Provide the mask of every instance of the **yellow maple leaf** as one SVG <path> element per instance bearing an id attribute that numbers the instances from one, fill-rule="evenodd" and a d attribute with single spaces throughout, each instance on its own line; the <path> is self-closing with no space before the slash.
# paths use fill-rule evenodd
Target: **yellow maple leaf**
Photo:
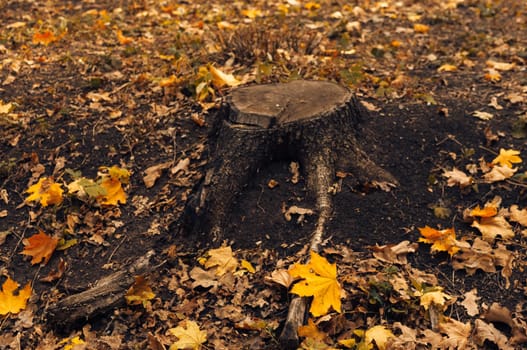
<path id="1" fill-rule="evenodd" d="M 79 348 L 77 345 L 81 345 L 87 343 L 78 336 L 73 336 L 75 337 L 66 338 L 62 340 L 57 344 L 62 345 L 64 345 L 63 350 L 73 350 Z"/>
<path id="2" fill-rule="evenodd" d="M 26 199 L 26 201 L 39 201 L 42 206 L 45 207 L 49 205 L 62 203 L 63 197 L 62 198 L 63 190 L 60 184 L 54 182 L 53 178 L 49 177 L 43 177 L 35 184 L 29 187 L 25 192 L 30 194 Z"/>
<path id="3" fill-rule="evenodd" d="M 207 338 L 206 332 L 201 330 L 200 329 L 196 322 L 187 320 L 184 325 L 169 329 L 168 332 L 178 338 L 178 340 L 170 346 L 169 350 L 174 350 L 189 349 L 196 350 L 200 349 L 202 344 L 206 342 Z"/>
<path id="4" fill-rule="evenodd" d="M 24 249 L 20 254 L 32 256 L 31 264 L 36 264 L 41 263 L 44 259 L 44 266 L 48 262 L 51 256 L 55 250 L 58 243 L 58 239 L 53 237 L 49 236 L 42 231 L 35 235 L 23 240 L 23 244 L 26 245 Z"/>
<path id="5" fill-rule="evenodd" d="M 426 311 L 432 305 L 440 306 L 442 309 L 445 305 L 446 301 L 451 299 L 452 297 L 442 291 L 444 290 L 440 287 L 436 287 L 431 290 L 424 293 L 420 296 L 420 305 L 424 307 Z"/>
<path id="6" fill-rule="evenodd" d="M 520 152 L 516 150 L 510 149 L 506 150 L 504 149 L 500 149 L 500 153 L 499 154 L 492 162 L 492 164 L 498 164 L 502 166 L 506 166 L 509 168 L 513 168 L 512 163 L 520 163 L 523 161 L 522 160 L 519 156 Z"/>
<path id="7" fill-rule="evenodd" d="M 452 72 L 457 71 L 458 67 L 454 65 L 450 64 L 443 64 L 436 70 L 439 72 Z"/>
<path id="8" fill-rule="evenodd" d="M 241 262 L 241 267 L 248 271 L 250 273 L 255 273 L 256 271 L 253 265 L 248 261 L 244 259 L 242 259 Z"/>
<path id="9" fill-rule="evenodd" d="M 237 268 L 239 264 L 238 260 L 234 257 L 231 246 L 225 246 L 216 249 L 212 249 L 208 251 L 209 258 L 203 263 L 206 269 L 216 268 L 215 275 L 218 276 L 222 276 L 229 272 L 234 272 Z"/>
<path id="10" fill-rule="evenodd" d="M 22 289 L 18 291 L 17 295 L 14 295 L 14 292 L 19 288 L 19 284 L 8 277 L 2 286 L 2 290 L 0 292 L 0 315 L 5 315 L 9 313 L 15 314 L 19 312 L 25 308 L 27 301 L 31 295 L 32 290 L 29 283 Z"/>
<path id="11" fill-rule="evenodd" d="M 291 293 L 301 296 L 312 296 L 313 298 L 310 309 L 311 314 L 316 317 L 324 315 L 328 313 L 331 307 L 337 312 L 341 313 L 341 301 L 340 299 L 342 290 L 337 278 L 337 269 L 336 264 L 331 264 L 323 257 L 312 251 L 311 254 L 309 264 L 294 264 L 289 271 L 292 277 L 303 279 L 296 283 L 291 290 Z"/>
<path id="12" fill-rule="evenodd" d="M 137 305 L 141 304 L 145 307 L 148 301 L 154 299 L 155 295 L 149 285 L 148 280 L 141 276 L 136 276 L 134 284 L 130 288 L 125 296 L 126 301 L 128 305 Z"/>
<path id="13" fill-rule="evenodd" d="M 241 13 L 242 15 L 251 19 L 256 19 L 254 18 L 263 16 L 263 14 L 261 10 L 253 8 L 254 9 L 246 9 L 241 11 Z"/>
<path id="14" fill-rule="evenodd" d="M 451 256 L 459 251 L 458 242 L 455 237 L 455 232 L 454 228 L 447 229 L 441 230 L 434 229 L 428 226 L 423 227 L 425 228 L 418 228 L 422 236 L 418 241 L 421 242 L 432 244 L 431 251 L 447 251 Z"/>
<path id="15" fill-rule="evenodd" d="M 310 11 L 313 11 L 318 9 L 322 6 L 320 4 L 312 1 L 308 2 L 304 5 L 304 8 Z"/>
<path id="16" fill-rule="evenodd" d="M 106 192 L 106 194 L 97 198 L 98 202 L 104 205 L 118 205 L 119 203 L 126 204 L 126 194 L 122 188 L 122 184 L 128 183 L 130 174 L 128 170 L 115 166 L 109 167 L 100 167 L 101 170 L 107 171 L 107 174 L 103 174 L 100 186 L 104 188 Z"/>

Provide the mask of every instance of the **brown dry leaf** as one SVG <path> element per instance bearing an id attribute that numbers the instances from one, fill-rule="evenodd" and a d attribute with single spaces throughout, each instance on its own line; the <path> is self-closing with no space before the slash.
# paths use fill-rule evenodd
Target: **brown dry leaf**
<path id="1" fill-rule="evenodd" d="M 496 267 L 495 260 L 493 255 L 492 248 L 489 243 L 477 237 L 470 248 L 462 248 L 461 252 L 454 257 L 452 263 L 453 268 L 457 270 L 460 269 L 465 269 L 468 275 L 473 275 L 478 268 L 488 273 L 492 273 L 496 271 Z"/>
<path id="2" fill-rule="evenodd" d="M 505 180 L 513 176 L 514 174 L 518 169 L 519 168 L 510 168 L 506 166 L 494 166 L 490 172 L 486 173 L 483 177 L 486 182 L 491 183 Z"/>
<path id="3" fill-rule="evenodd" d="M 520 210 L 517 204 L 510 206 L 509 212 L 510 212 L 509 218 L 511 221 L 519 223 L 522 226 L 527 227 L 527 208 L 522 209 Z"/>
<path id="4" fill-rule="evenodd" d="M 473 179 L 471 176 L 467 176 L 464 172 L 459 170 L 453 167 L 452 171 L 446 171 L 446 169 L 443 173 L 443 176 L 447 178 L 447 185 L 450 187 L 457 185 L 461 188 L 464 188 L 469 186 L 473 183 Z"/>
<path id="5" fill-rule="evenodd" d="M 136 276 L 134 284 L 130 287 L 125 296 L 126 301 L 128 305 L 137 305 L 141 304 L 145 307 L 155 296 L 149 284 L 149 281 L 143 276 Z"/>
<path id="6" fill-rule="evenodd" d="M 515 348 L 509 344 L 508 339 L 503 333 L 494 327 L 494 325 L 486 323 L 480 319 L 475 319 L 475 334 L 474 336 L 478 345 L 482 346 L 487 341 L 491 342 L 497 345 L 500 350 L 514 350 Z"/>
<path id="7" fill-rule="evenodd" d="M 497 70 L 502 71 L 507 71 L 512 70 L 515 66 L 515 64 L 514 63 L 510 63 L 500 62 L 492 60 L 487 60 L 486 63 L 487 67 Z"/>
<path id="8" fill-rule="evenodd" d="M 150 188 L 153 187 L 157 179 L 162 175 L 162 171 L 170 167 L 171 162 L 164 162 L 166 163 L 162 163 L 152 166 L 151 166 L 144 171 L 145 172 L 145 176 L 143 176 L 143 181 L 145 184 L 146 188 Z"/>
<path id="9" fill-rule="evenodd" d="M 379 260 L 385 262 L 399 264 L 403 264 L 403 265 L 407 263 L 407 259 L 406 257 L 408 253 L 414 253 L 418 247 L 418 243 L 410 243 L 410 241 L 405 240 L 395 245 L 391 244 L 391 245 L 376 246 L 372 247 L 373 251 L 374 249 L 373 256 Z"/>
<path id="10" fill-rule="evenodd" d="M 469 316 L 475 316 L 479 314 L 478 300 L 481 298 L 477 296 L 477 289 L 473 289 L 470 291 L 465 293 L 464 295 L 464 299 L 461 303 L 465 308 Z"/>
<path id="11" fill-rule="evenodd" d="M 189 273 L 190 277 L 195 281 L 192 284 L 192 288 L 196 288 L 196 287 L 200 286 L 204 288 L 208 288 L 217 286 L 218 284 L 217 276 L 215 275 L 215 271 L 210 271 L 204 270 L 199 267 L 194 267 Z"/>
<path id="12" fill-rule="evenodd" d="M 491 113 L 480 111 L 476 111 L 472 113 L 473 116 L 482 120 L 489 120 L 493 118 L 493 116 Z"/>
<path id="13" fill-rule="evenodd" d="M 25 247 L 21 254 L 28 255 L 32 257 L 31 263 L 32 265 L 40 263 L 44 260 L 44 266 L 48 262 L 56 247 L 58 243 L 58 239 L 47 235 L 41 230 L 39 233 L 27 239 L 22 240 Z"/>
<path id="14" fill-rule="evenodd" d="M 511 226 L 503 216 L 495 216 L 493 217 L 482 217 L 479 221 L 475 220 L 471 226 L 476 228 L 482 233 L 482 237 L 485 241 L 492 242 L 499 236 L 504 240 L 508 240 L 513 238 L 515 234 Z"/>
<path id="15" fill-rule="evenodd" d="M 364 333 L 364 343 L 369 347 L 374 342 L 379 350 L 385 350 L 389 339 L 396 337 L 390 330 L 383 326 L 378 325 L 370 328 Z"/>
<path id="16" fill-rule="evenodd" d="M 472 332 L 472 328 L 470 322 L 464 323 L 450 318 L 446 318 L 445 320 L 439 323 L 439 328 L 442 333 L 447 335 L 447 337 L 442 339 L 439 345 L 439 348 L 444 349 L 465 349 L 467 345 Z"/>
<path id="17" fill-rule="evenodd" d="M 271 276 L 266 276 L 264 281 L 274 283 L 284 286 L 285 288 L 289 288 L 293 281 L 293 279 L 287 270 L 283 269 L 278 269 L 280 270 L 274 270 L 271 274 Z"/>
<path id="18" fill-rule="evenodd" d="M 501 81 L 502 76 L 501 75 L 497 70 L 493 68 L 489 68 L 488 70 L 487 68 L 487 73 L 485 73 L 484 78 L 486 80 L 492 82 L 497 82 Z"/>
<path id="19" fill-rule="evenodd" d="M 234 273 L 239 265 L 239 261 L 234 257 L 231 246 L 225 246 L 216 249 L 212 249 L 208 251 L 208 257 L 203 266 L 207 269 L 214 269 L 216 276 L 222 276 L 229 272 Z"/>
<path id="20" fill-rule="evenodd" d="M 63 275 L 66 269 L 67 265 L 64 259 L 60 258 L 60 260 L 56 270 L 51 270 L 48 274 L 48 275 L 42 278 L 40 278 L 40 281 L 44 282 L 48 282 L 50 283 L 55 281 L 61 278 Z"/>
<path id="21" fill-rule="evenodd" d="M 26 308 L 27 301 L 31 295 L 32 291 L 30 284 L 28 283 L 24 288 L 17 291 L 19 284 L 11 279 L 9 276 L 3 284 L 0 293 L 0 315 L 6 315 L 10 313 L 15 314 Z"/>

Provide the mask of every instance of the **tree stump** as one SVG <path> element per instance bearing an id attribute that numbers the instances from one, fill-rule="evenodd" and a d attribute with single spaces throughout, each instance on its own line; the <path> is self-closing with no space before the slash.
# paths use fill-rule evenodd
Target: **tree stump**
<path id="1" fill-rule="evenodd" d="M 235 199 L 257 171 L 273 160 L 284 159 L 298 160 L 306 178 L 309 191 L 316 197 L 318 220 L 313 243 L 317 245 L 316 232 L 320 235 L 332 211 L 330 188 L 334 184 L 336 171 L 351 173 L 362 182 L 375 180 L 396 185 L 397 181 L 393 176 L 370 160 L 356 140 L 356 131 L 362 111 L 350 90 L 331 82 L 297 80 L 287 83 L 256 85 L 238 88 L 233 91 L 219 110 L 209 143 L 210 159 L 204 177 L 197 190 L 189 199 L 183 219 L 185 230 L 192 233 L 204 235 L 215 241 L 220 241 L 229 216 L 229 209 Z"/>

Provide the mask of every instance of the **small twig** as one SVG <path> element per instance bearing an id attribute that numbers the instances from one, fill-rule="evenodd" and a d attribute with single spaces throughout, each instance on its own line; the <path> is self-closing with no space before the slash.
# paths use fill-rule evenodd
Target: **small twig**
<path id="1" fill-rule="evenodd" d="M 120 248 L 127 238 L 126 234 L 121 241 L 114 249 L 110 255 L 107 261 L 107 264 L 109 264 L 117 250 Z"/>

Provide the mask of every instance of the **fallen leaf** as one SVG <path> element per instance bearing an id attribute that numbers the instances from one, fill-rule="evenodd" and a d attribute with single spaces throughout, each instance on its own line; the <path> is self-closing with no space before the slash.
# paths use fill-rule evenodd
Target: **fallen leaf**
<path id="1" fill-rule="evenodd" d="M 265 279 L 266 282 L 270 282 L 278 284 L 284 286 L 285 288 L 289 288 L 293 281 L 292 277 L 287 270 L 283 269 L 272 271 L 271 276 L 266 276 Z"/>
<path id="2" fill-rule="evenodd" d="M 231 246 L 225 246 L 215 249 L 209 250 L 207 254 L 208 256 L 207 260 L 204 263 L 204 267 L 208 269 L 215 268 L 215 276 L 221 276 L 229 272 L 235 272 L 239 264 L 238 260 L 234 257 Z"/>
<path id="3" fill-rule="evenodd" d="M 125 296 L 126 301 L 128 305 L 137 305 L 141 304 L 145 307 L 151 299 L 152 300 L 155 296 L 149 284 L 149 281 L 142 276 L 136 276 L 134 284 L 130 287 Z"/>
<path id="4" fill-rule="evenodd" d="M 67 263 L 63 260 L 65 259 L 60 258 L 60 260 L 56 270 L 51 270 L 48 274 L 47 276 L 40 278 L 41 283 L 42 282 L 46 282 L 50 283 L 55 281 L 61 278 L 63 275 L 66 269 Z"/>
<path id="5" fill-rule="evenodd" d="M 133 38 L 125 36 L 120 29 L 116 29 L 116 31 L 115 32 L 118 40 L 121 45 L 126 45 L 131 43 L 135 40 Z"/>
<path id="6" fill-rule="evenodd" d="M 192 288 L 200 287 L 207 288 L 214 287 L 218 285 L 218 281 L 214 271 L 210 271 L 204 270 L 199 267 L 195 267 L 189 272 L 189 276 L 195 281 L 192 284 Z"/>
<path id="7" fill-rule="evenodd" d="M 507 71 L 512 70 L 515 66 L 515 64 L 513 63 L 508 63 L 495 61 L 491 60 L 487 60 L 486 63 L 487 67 L 489 67 L 496 70 L 503 71 Z"/>
<path id="8" fill-rule="evenodd" d="M 493 118 L 493 116 L 491 113 L 480 111 L 476 111 L 472 113 L 473 116 L 478 118 L 482 120 L 489 120 Z"/>
<path id="9" fill-rule="evenodd" d="M 12 104 L 11 102 L 9 103 L 3 104 L 1 100 L 0 103 L 0 114 L 7 114 L 11 112 L 14 108 L 13 102 Z"/>
<path id="10" fill-rule="evenodd" d="M 3 284 L 0 293 L 0 315 L 6 315 L 9 313 L 16 314 L 22 310 L 26 308 L 27 301 L 31 295 L 32 291 L 31 287 L 29 283 L 22 289 L 18 290 L 17 295 L 16 296 L 14 292 L 18 289 L 19 285 L 18 283 L 14 281 L 8 276 L 7 279 Z"/>
<path id="11" fill-rule="evenodd" d="M 64 345 L 63 350 L 71 350 L 84 349 L 85 347 L 86 346 L 80 347 L 77 345 L 82 345 L 87 343 L 79 337 L 81 336 L 75 336 L 73 337 L 66 338 L 57 343 L 60 345 Z"/>
<path id="12" fill-rule="evenodd" d="M 500 153 L 499 154 L 492 162 L 492 164 L 498 164 L 501 166 L 505 166 L 509 168 L 513 167 L 512 163 L 520 163 L 523 161 L 522 160 L 519 156 L 520 152 L 516 150 L 510 149 L 504 150 L 506 149 L 500 149 Z"/>
<path id="13" fill-rule="evenodd" d="M 474 336 L 478 345 L 483 346 L 486 341 L 496 344 L 500 350 L 514 350 L 515 348 L 509 344 L 508 339 L 503 333 L 494 327 L 494 325 L 486 323 L 480 319 L 476 319 L 475 322 Z"/>
<path id="14" fill-rule="evenodd" d="M 512 205 L 509 210 L 510 214 L 509 215 L 509 219 L 514 222 L 516 222 L 525 227 L 527 227 L 527 208 L 522 209 L 518 209 L 518 205 Z"/>
<path id="15" fill-rule="evenodd" d="M 323 257 L 312 251 L 309 263 L 305 264 L 296 263 L 288 270 L 292 277 L 297 278 L 302 278 L 302 280 L 296 283 L 291 290 L 291 293 L 301 296 L 312 296 L 313 298 L 310 309 L 311 314 L 316 317 L 327 314 L 331 308 L 337 312 L 341 313 L 341 301 L 340 299 L 342 291 L 341 287 L 337 279 L 337 269 L 336 264 L 331 264 Z"/>
<path id="16" fill-rule="evenodd" d="M 424 307 L 426 311 L 433 305 L 441 307 L 441 309 L 445 307 L 445 302 L 451 299 L 452 297 L 445 293 L 441 287 L 436 287 L 431 290 L 424 293 L 420 296 L 420 305 Z"/>
<path id="17" fill-rule="evenodd" d="M 107 194 L 97 197 L 98 202 L 104 205 L 118 205 L 119 203 L 124 204 L 126 203 L 126 194 L 122 188 L 122 184 L 128 184 L 130 174 L 128 170 L 115 166 L 110 167 L 100 167 L 100 170 L 108 172 L 106 173 L 102 173 L 101 178 L 100 186 L 104 188 Z"/>
<path id="18" fill-rule="evenodd" d="M 376 246 L 372 247 L 373 251 L 373 256 L 378 259 L 384 262 L 399 264 L 403 265 L 407 263 L 407 259 L 406 257 L 408 253 L 414 253 L 418 247 L 418 243 L 409 243 L 411 242 L 406 240 L 394 245 L 392 244 L 380 246 Z"/>
<path id="19" fill-rule="evenodd" d="M 441 230 L 434 229 L 428 226 L 423 227 L 425 228 L 418 228 L 422 236 L 418 241 L 421 242 L 432 244 L 431 249 L 432 252 L 437 251 L 447 251 L 451 256 L 460 250 L 459 243 L 455 237 L 455 232 L 454 228 L 447 229 Z"/>
<path id="20" fill-rule="evenodd" d="M 510 168 L 506 166 L 494 166 L 490 172 L 486 173 L 483 177 L 486 182 L 491 183 L 505 180 L 512 177 L 516 172 L 519 168 Z"/>
<path id="21" fill-rule="evenodd" d="M 217 88 L 222 88 L 223 86 L 227 86 L 231 87 L 236 86 L 241 84 L 241 81 L 237 80 L 232 74 L 227 74 L 218 69 L 211 65 L 208 67 L 212 77 L 212 84 Z"/>
<path id="22" fill-rule="evenodd" d="M 464 188 L 469 186 L 473 183 L 473 179 L 471 176 L 467 176 L 464 172 L 459 170 L 455 168 L 454 167 L 451 171 L 447 171 L 445 170 L 442 175 L 447 178 L 447 186 L 451 187 L 454 186 L 458 185 L 460 188 Z"/>
<path id="23" fill-rule="evenodd" d="M 482 237 L 485 241 L 492 242 L 499 236 L 504 240 L 508 240 L 513 238 L 515 234 L 510 224 L 506 220 L 503 216 L 496 216 L 492 217 L 483 217 L 478 221 L 474 221 L 471 226 L 476 228 L 482 233 Z"/>
<path id="24" fill-rule="evenodd" d="M 166 163 L 162 163 L 152 166 L 148 167 L 144 172 L 145 174 L 143 177 L 143 181 L 145 184 L 146 188 L 150 188 L 153 187 L 158 178 L 162 175 L 162 171 L 170 167 L 171 162 L 164 162 Z"/>
<path id="25" fill-rule="evenodd" d="M 478 268 L 488 273 L 492 273 L 496 272 L 496 268 L 495 259 L 492 248 L 489 243 L 477 237 L 469 248 L 461 248 L 461 252 L 453 257 L 452 265 L 455 270 L 464 269 L 466 270 L 468 275 L 473 275 Z"/>
<path id="26" fill-rule="evenodd" d="M 306 325 L 300 326 L 298 329 L 298 336 L 306 338 L 312 338 L 312 339 L 324 342 L 325 340 L 328 336 L 325 332 L 320 331 L 314 322 L 312 318 L 308 318 L 308 324 Z"/>
<path id="27" fill-rule="evenodd" d="M 37 183 L 29 187 L 25 192 L 30 194 L 26 199 L 26 201 L 39 201 L 42 206 L 44 207 L 55 204 L 56 205 L 61 204 L 63 200 L 62 193 L 63 195 L 63 190 L 60 184 L 54 182 L 53 178 L 48 178 L 44 177 L 39 179 Z"/>
<path id="28" fill-rule="evenodd" d="M 34 32 L 32 40 L 33 44 L 41 44 L 47 46 L 51 43 L 56 41 L 60 38 L 56 36 L 55 37 L 54 33 L 49 30 L 47 30 L 43 32 Z"/>
<path id="29" fill-rule="evenodd" d="M 250 273 L 255 273 L 256 271 L 252 264 L 248 261 L 244 259 L 242 259 L 240 264 L 242 268 L 246 270 Z"/>
<path id="30" fill-rule="evenodd" d="M 372 344 L 374 341 L 379 350 L 385 350 L 387 343 L 390 338 L 395 338 L 395 335 L 388 329 L 381 325 L 377 325 L 370 328 L 366 331 L 364 336 L 364 340 L 367 345 Z"/>
<path id="31" fill-rule="evenodd" d="M 478 300 L 481 298 L 477 296 L 477 289 L 473 289 L 470 291 L 465 293 L 464 295 L 464 299 L 461 303 L 465 308 L 469 316 L 475 316 L 479 314 Z"/>
<path id="32" fill-rule="evenodd" d="M 436 70 L 439 72 L 450 72 L 457 71 L 458 67 L 454 65 L 450 64 L 443 64 Z"/>
<path id="33" fill-rule="evenodd" d="M 455 320 L 451 318 L 445 317 L 445 319 L 439 323 L 439 328 L 442 333 L 447 335 L 447 337 L 443 338 L 436 348 L 440 349 L 467 349 L 467 346 L 469 338 L 472 334 L 471 322 L 464 323 Z"/>
<path id="34" fill-rule="evenodd" d="M 485 218 L 496 216 L 498 212 L 497 207 L 492 205 L 485 205 L 483 209 L 481 209 L 479 205 L 477 207 L 470 211 L 470 216 L 475 217 L 487 217 Z"/>
<path id="35" fill-rule="evenodd" d="M 32 257 L 31 263 L 32 265 L 40 263 L 44 260 L 44 265 L 47 264 L 57 245 L 59 239 L 49 236 L 42 231 L 38 232 L 40 233 L 34 235 L 29 238 L 22 240 L 25 247 L 21 254 L 28 255 Z"/>
<path id="36" fill-rule="evenodd" d="M 183 326 L 179 326 L 174 328 L 169 329 L 168 332 L 178 338 L 178 340 L 170 346 L 169 350 L 175 350 L 188 349 L 197 350 L 201 348 L 201 345 L 207 341 L 207 332 L 200 330 L 200 329 L 196 322 L 188 320 L 184 322 Z"/>

